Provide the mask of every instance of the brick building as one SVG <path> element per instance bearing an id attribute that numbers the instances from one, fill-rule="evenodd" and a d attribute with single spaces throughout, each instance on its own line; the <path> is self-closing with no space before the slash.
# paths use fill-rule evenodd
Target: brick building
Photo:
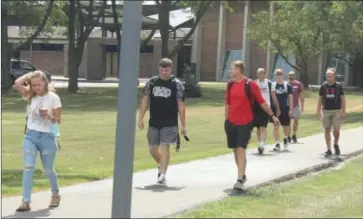
<path id="1" fill-rule="evenodd" d="M 248 39 L 247 32 L 248 25 L 253 21 L 251 14 L 261 10 L 274 11 L 274 6 L 266 1 L 231 1 L 229 5 L 233 8 L 233 12 L 227 10 L 218 4 L 208 10 L 199 24 L 192 38 L 184 46 L 174 59 L 174 72 L 180 72 L 185 63 L 196 63 L 196 77 L 202 81 L 223 81 L 229 78 L 228 69 L 232 60 L 241 59 L 246 63 L 246 72 L 253 78 L 257 68 L 265 68 L 270 76 L 274 69 L 283 68 L 286 72 L 292 69 L 279 56 L 259 47 L 257 43 Z M 97 80 L 107 77 L 117 77 L 118 73 L 117 68 L 118 62 L 117 58 L 116 37 L 110 33 L 108 37 L 102 37 L 100 28 L 95 28 L 86 44 L 80 68 L 80 77 Z M 32 51 L 20 51 L 19 58 L 31 61 L 36 67 L 50 71 L 54 74 L 67 76 L 67 41 L 66 36 L 59 34 L 54 34 L 51 39 L 38 39 L 34 41 Z M 322 55 L 310 61 L 308 67 L 311 84 L 320 84 L 323 79 L 323 73 L 327 67 L 334 67 L 338 69 L 337 75 L 339 81 L 350 84 L 349 69 L 348 65 L 332 56 L 328 57 Z M 150 42 L 148 46 L 140 51 L 140 77 L 149 77 L 157 72 L 157 62 L 161 57 L 161 42 L 158 32 Z M 181 28 L 171 37 L 170 46 L 172 46 L 188 32 L 189 28 Z M 16 41 L 18 36 L 15 30 L 9 28 L 9 39 Z M 149 31 L 142 31 L 141 38 L 145 38 Z M 179 14 L 171 15 L 171 19 L 183 16 Z M 188 17 L 183 23 L 192 18 Z M 293 62 L 297 60 L 289 60 Z"/>

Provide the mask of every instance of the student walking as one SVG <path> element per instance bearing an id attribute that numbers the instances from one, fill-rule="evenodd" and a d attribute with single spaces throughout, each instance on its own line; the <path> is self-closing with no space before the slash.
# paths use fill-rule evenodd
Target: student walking
<path id="1" fill-rule="evenodd" d="M 147 81 L 143 90 L 143 94 L 141 101 L 138 122 L 138 127 L 143 130 L 144 126 L 143 118 L 149 106 L 150 112 L 149 126 L 147 136 L 150 152 L 158 166 L 158 175 L 157 184 L 166 184 L 166 174 L 170 158 L 170 154 L 169 145 L 176 144 L 178 135 L 178 114 L 179 114 L 181 125 L 181 134 L 185 136 L 186 134 L 185 112 L 184 97 L 184 87 L 181 81 L 171 75 L 172 67 L 172 62 L 169 58 L 164 58 L 159 61 L 159 75 Z"/>
<path id="2" fill-rule="evenodd" d="M 292 140 L 294 142 L 292 143 L 297 143 L 297 136 L 296 134 L 298 129 L 299 123 L 299 119 L 304 110 L 304 87 L 302 83 L 295 79 L 295 72 L 291 70 L 288 74 L 289 78 L 288 82 L 291 87 L 292 87 L 293 105 L 292 113 L 291 118 L 293 121 L 292 127 L 290 127 L 290 132 L 288 138 L 288 140 L 289 144 Z M 292 132 L 292 137 L 291 134 L 291 130 Z"/>
<path id="3" fill-rule="evenodd" d="M 60 202 L 58 179 L 57 175 L 54 169 L 54 165 L 57 151 L 56 137 L 52 130 L 53 126 L 59 124 L 61 120 L 62 108 L 61 102 L 59 97 L 50 86 L 45 75 L 42 71 L 34 71 L 22 76 L 15 81 L 15 86 L 19 93 L 28 101 L 27 112 L 26 131 L 23 143 L 23 158 L 24 166 L 22 182 L 23 190 L 23 201 L 17 210 L 22 212 L 31 210 L 30 206 L 34 172 L 37 158 L 37 153 L 39 152 L 44 171 L 50 181 L 52 195 L 49 207 L 58 207 Z"/>
<path id="4" fill-rule="evenodd" d="M 322 124 L 325 131 L 325 139 L 327 147 L 327 151 L 325 153 L 326 157 L 332 156 L 331 145 L 331 130 L 333 126 L 334 143 L 333 143 L 335 155 L 340 155 L 341 151 L 339 146 L 340 128 L 342 122 L 346 114 L 346 101 L 344 95 L 343 87 L 340 83 L 335 81 L 335 69 L 332 68 L 327 70 L 326 75 L 326 82 L 324 82 L 320 88 L 319 93 L 319 98 L 317 106 L 317 117 L 322 120 Z"/>
<path id="5" fill-rule="evenodd" d="M 234 149 L 233 150 L 238 173 L 237 176 L 237 180 L 233 187 L 235 189 L 240 190 L 244 190 L 244 185 L 247 179 L 245 174 L 247 161 L 246 158 L 246 150 L 251 134 L 253 123 L 253 105 L 256 104 L 260 105 L 263 110 L 271 117 L 274 122 L 278 123 L 278 120 L 262 96 L 259 88 L 255 81 L 253 81 L 244 76 L 244 71 L 245 67 L 243 62 L 239 60 L 232 62 L 230 72 L 231 79 L 227 84 L 225 112 L 225 129 L 227 140 L 228 148 Z"/>
<path id="6" fill-rule="evenodd" d="M 284 73 L 282 69 L 277 69 L 275 72 L 276 81 L 273 85 L 277 97 L 279 108 L 281 112 L 281 113 L 278 117 L 280 124 L 276 123 L 274 123 L 274 137 L 276 142 L 275 146 L 274 151 L 279 151 L 281 150 L 280 141 L 280 135 L 279 131 L 280 125 L 281 124 L 283 131 L 284 137 L 283 139 L 284 149 L 288 149 L 288 138 L 290 127 L 290 120 L 292 112 L 293 106 L 292 88 L 287 82 L 283 80 L 283 77 Z"/>
<path id="7" fill-rule="evenodd" d="M 257 138 L 259 143 L 258 152 L 259 154 L 263 154 L 265 142 L 266 142 L 267 132 L 267 126 L 269 122 L 270 118 L 270 117 L 258 104 L 254 104 L 254 116 L 253 127 L 256 127 L 257 131 Z M 257 78 L 256 82 L 265 101 L 269 106 L 270 108 L 272 102 L 276 107 L 277 115 L 279 115 L 280 111 L 275 91 L 271 81 L 266 78 L 265 70 L 263 68 L 259 68 L 257 71 Z"/>

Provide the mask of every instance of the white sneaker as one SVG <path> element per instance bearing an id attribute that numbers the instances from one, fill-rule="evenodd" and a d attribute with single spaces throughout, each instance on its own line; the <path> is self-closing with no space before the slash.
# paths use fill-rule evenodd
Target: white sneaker
<path id="1" fill-rule="evenodd" d="M 245 185 L 244 185 L 247 180 L 247 178 L 245 177 L 242 179 L 238 179 L 234 185 L 233 188 L 239 190 L 243 190 L 245 189 Z"/>
<path id="2" fill-rule="evenodd" d="M 165 185 L 166 183 L 166 179 L 164 174 L 161 174 L 159 178 L 158 179 L 157 183 L 161 185 Z"/>

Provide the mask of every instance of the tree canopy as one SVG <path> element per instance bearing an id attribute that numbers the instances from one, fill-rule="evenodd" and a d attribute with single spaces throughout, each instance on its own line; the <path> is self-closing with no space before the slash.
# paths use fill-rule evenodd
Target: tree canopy
<path id="1" fill-rule="evenodd" d="M 268 41 L 272 43 L 272 50 L 277 53 L 290 65 L 299 72 L 304 84 L 308 84 L 309 80 L 307 72 L 308 62 L 322 53 L 330 53 L 339 51 L 343 51 L 352 54 L 352 60 L 348 63 L 352 66 L 355 59 L 359 59 L 363 57 L 363 43 L 362 39 L 363 35 L 363 3 L 356 1 L 274 1 L 270 3 L 275 4 L 275 12 L 271 18 L 268 11 L 261 11 L 252 15 L 254 19 L 249 29 L 249 34 L 250 38 L 257 41 L 260 46 L 267 49 Z M 296 64 L 290 63 L 288 57 L 294 56 L 298 61 Z"/>

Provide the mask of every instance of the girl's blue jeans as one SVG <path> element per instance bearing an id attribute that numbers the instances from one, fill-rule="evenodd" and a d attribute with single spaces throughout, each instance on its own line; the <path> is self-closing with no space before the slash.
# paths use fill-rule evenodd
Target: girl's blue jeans
<path id="1" fill-rule="evenodd" d="M 57 151 L 58 150 L 55 137 L 53 133 L 41 132 L 33 130 L 27 129 L 24 139 L 23 144 L 23 156 L 24 166 L 22 182 L 23 190 L 23 202 L 30 202 L 33 184 L 33 179 L 34 173 L 37 157 L 38 152 L 39 152 L 44 171 L 48 178 L 51 186 L 51 190 L 53 194 L 58 193 L 59 189 L 58 184 L 58 178 L 54 168 L 55 159 Z"/>

